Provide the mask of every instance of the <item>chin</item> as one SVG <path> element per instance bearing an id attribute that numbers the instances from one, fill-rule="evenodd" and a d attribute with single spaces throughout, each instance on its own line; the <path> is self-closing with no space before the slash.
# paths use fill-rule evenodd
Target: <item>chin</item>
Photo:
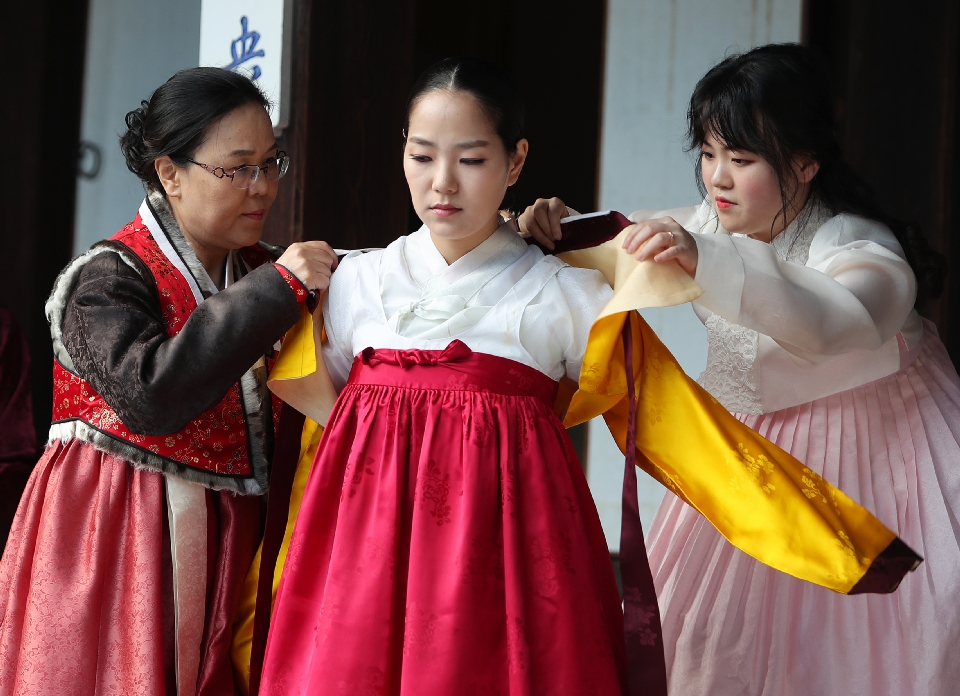
<path id="1" fill-rule="evenodd" d="M 262 229 L 255 232 L 247 232 L 235 236 L 233 240 L 236 245 L 236 248 L 241 248 L 256 245 L 262 237 Z"/>

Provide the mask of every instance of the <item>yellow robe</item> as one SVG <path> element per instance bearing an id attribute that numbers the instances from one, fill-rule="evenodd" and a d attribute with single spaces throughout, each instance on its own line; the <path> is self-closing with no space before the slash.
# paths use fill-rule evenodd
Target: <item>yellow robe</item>
<path id="1" fill-rule="evenodd" d="M 569 427 L 602 415 L 621 450 L 626 452 L 629 408 L 623 339 L 624 323 L 630 321 L 633 340 L 634 381 L 638 404 L 635 443 L 638 465 L 703 515 L 736 547 L 774 568 L 841 593 L 849 593 L 867 573 L 876 558 L 897 538 L 867 511 L 793 457 L 737 420 L 687 375 L 636 310 L 641 308 L 679 304 L 695 299 L 703 291 L 675 264 L 639 263 L 619 248 L 628 228 L 615 239 L 601 246 L 561 255 L 568 264 L 601 270 L 615 294 L 592 326 L 576 392 L 567 406 L 563 424 Z M 270 381 L 272 390 L 308 416 L 324 424 L 336 395 L 316 350 L 320 338 L 307 313 L 288 335 Z M 235 623 L 234 662 L 240 677 L 248 677 L 250 648 L 259 564 L 259 553 L 244 586 L 244 594 Z M 283 544 L 274 575 L 273 591 L 275 596 L 294 523 L 322 427 L 308 419 Z"/>

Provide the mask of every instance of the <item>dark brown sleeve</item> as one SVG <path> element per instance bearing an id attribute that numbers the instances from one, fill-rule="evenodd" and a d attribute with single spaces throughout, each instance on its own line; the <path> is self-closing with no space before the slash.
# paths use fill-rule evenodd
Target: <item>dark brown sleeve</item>
<path id="1" fill-rule="evenodd" d="M 179 431 L 198 415 L 218 403 L 232 385 L 292 327 L 299 318 L 299 307 L 293 292 L 272 264 L 261 266 L 230 287 L 200 304 L 176 337 L 167 337 L 155 289 L 115 253 L 107 252 L 94 257 L 83 269 L 64 313 L 63 342 L 78 374 L 90 382 L 132 431 L 152 435 L 161 435 Z"/>

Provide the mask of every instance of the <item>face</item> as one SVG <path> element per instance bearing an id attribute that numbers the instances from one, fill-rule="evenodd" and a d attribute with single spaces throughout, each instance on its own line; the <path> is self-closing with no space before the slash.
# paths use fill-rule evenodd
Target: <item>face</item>
<path id="1" fill-rule="evenodd" d="M 788 199 L 796 202 L 788 208 L 786 216 L 780 215 L 783 204 L 775 170 L 765 159 L 754 153 L 730 150 L 708 132 L 701 147 L 701 169 L 704 186 L 716 209 L 721 224 L 729 232 L 746 234 L 767 242 L 790 223 L 805 203 L 809 194 L 810 183 L 818 168 L 816 163 L 806 160 L 798 160 L 793 163 L 793 174 L 797 177 L 794 189 L 786 191 Z"/>
<path id="2" fill-rule="evenodd" d="M 246 189 L 235 189 L 229 177 L 219 178 L 194 163 L 179 168 L 167 157 L 156 160 L 157 171 L 178 224 L 202 260 L 208 256 L 224 256 L 227 251 L 254 244 L 260 239 L 265 218 L 277 195 L 278 180 L 270 181 L 263 173 Z M 229 173 L 241 165 L 264 164 L 278 153 L 278 148 L 267 113 L 259 104 L 250 103 L 231 112 L 208 127 L 205 141 L 191 159 L 213 168 L 220 167 Z"/>
<path id="3" fill-rule="evenodd" d="M 404 170 L 416 212 L 428 228 L 439 248 L 444 244 L 459 248 L 465 253 L 487 238 L 498 226 L 498 209 L 508 186 L 516 183 L 525 159 L 528 145 L 526 140 L 519 141 L 515 154 L 509 156 L 500 138 L 474 98 L 466 93 L 437 90 L 421 97 L 410 114 L 409 127 L 404 153 Z"/>

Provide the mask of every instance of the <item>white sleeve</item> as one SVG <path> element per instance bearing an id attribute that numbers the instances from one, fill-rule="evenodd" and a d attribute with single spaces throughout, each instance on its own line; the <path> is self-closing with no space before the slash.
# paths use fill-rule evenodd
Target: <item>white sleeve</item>
<path id="1" fill-rule="evenodd" d="M 680 226 L 692 232 L 697 230 L 698 226 L 697 216 L 700 206 L 688 206 L 684 207 L 667 209 L 643 209 L 632 212 L 628 217 L 631 222 L 637 223 L 649 220 L 667 217 L 673 218 Z"/>
<path id="2" fill-rule="evenodd" d="M 562 351 L 564 367 L 567 377 L 575 381 L 580 380 L 580 367 L 583 363 L 583 356 L 587 349 L 587 340 L 590 336 L 590 328 L 597 317 L 613 295 L 613 290 L 599 271 L 583 268 L 575 268 L 569 266 L 559 269 L 556 276 L 567 312 L 562 321 L 557 321 L 553 326 L 553 333 L 560 345 Z"/>
<path id="3" fill-rule="evenodd" d="M 332 275 L 329 288 L 324 298 L 323 313 L 326 341 L 322 344 L 321 353 L 331 379 L 337 392 L 341 392 L 347 382 L 354 358 L 352 347 L 352 330 L 353 324 L 350 298 L 354 297 L 357 283 L 358 261 L 357 257 L 351 255 L 343 258 Z"/>
<path id="4" fill-rule="evenodd" d="M 732 322 L 770 337 L 788 352 L 808 358 L 817 355 L 836 355 L 858 349 L 875 350 L 897 334 L 912 310 L 916 294 L 916 278 L 891 230 L 876 222 L 848 214 L 834 216 L 818 230 L 811 245 L 807 265 L 780 260 L 772 246 L 746 237 L 734 237 L 724 234 L 695 234 L 699 253 L 696 281 L 705 292 L 695 302 Z"/>

